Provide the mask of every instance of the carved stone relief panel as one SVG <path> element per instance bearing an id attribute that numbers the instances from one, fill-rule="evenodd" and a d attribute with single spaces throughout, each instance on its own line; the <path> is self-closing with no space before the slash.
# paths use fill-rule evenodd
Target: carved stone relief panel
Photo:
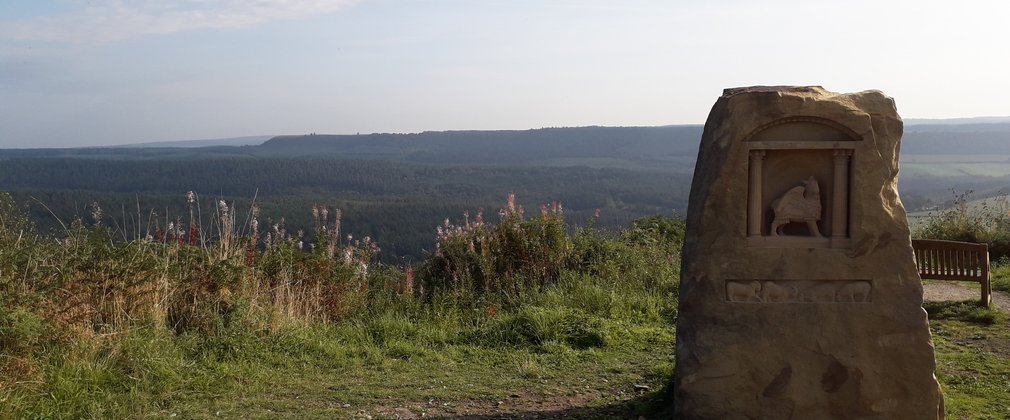
<path id="1" fill-rule="evenodd" d="M 852 151 L 860 137 L 847 128 L 831 121 L 815 117 L 800 117 L 783 118 L 758 128 L 745 141 L 749 148 L 747 235 L 753 244 L 777 247 L 781 246 L 846 248 L 849 244 L 849 206 Z"/>
<path id="2" fill-rule="evenodd" d="M 785 230 L 791 223 L 800 223 L 805 225 L 807 229 L 806 235 L 818 238 L 822 237 L 818 224 L 822 218 L 822 207 L 819 182 L 811 175 L 799 186 L 791 188 L 771 203 L 771 211 L 773 218 L 769 231 L 770 236 L 778 236 L 785 234 Z"/>
<path id="3" fill-rule="evenodd" d="M 858 140 L 859 135 L 848 128 L 830 120 L 814 117 L 791 117 L 775 121 L 757 129 L 745 140 L 752 142 L 763 142 L 767 141 L 778 142 L 809 142 L 813 141 L 824 142 L 841 142 Z"/>
<path id="4" fill-rule="evenodd" d="M 868 303 L 872 301 L 872 282 L 868 280 L 727 280 L 726 285 L 726 300 L 731 302 L 754 303 L 834 303 L 838 302 L 853 303 Z"/>

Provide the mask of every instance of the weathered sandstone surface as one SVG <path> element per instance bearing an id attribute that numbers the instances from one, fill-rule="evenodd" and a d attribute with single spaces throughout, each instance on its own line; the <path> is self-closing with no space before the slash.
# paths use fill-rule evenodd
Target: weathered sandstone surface
<path id="1" fill-rule="evenodd" d="M 714 106 L 704 129 L 690 197 L 677 326 L 676 410 L 682 418 L 696 419 L 942 419 L 942 395 L 936 379 L 933 347 L 922 302 L 922 286 L 915 267 L 906 215 L 897 194 L 898 152 L 903 126 L 892 99 L 877 91 L 838 95 L 818 87 L 752 87 L 725 90 Z"/>

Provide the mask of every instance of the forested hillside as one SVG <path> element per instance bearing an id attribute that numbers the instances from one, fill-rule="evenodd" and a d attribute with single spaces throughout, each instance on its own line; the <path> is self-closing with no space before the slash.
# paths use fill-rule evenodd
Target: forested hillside
<path id="1" fill-rule="evenodd" d="M 526 203 L 561 202 L 573 225 L 585 224 L 599 208 L 598 227 L 619 227 L 638 217 L 685 210 L 702 126 L 695 126 L 550 128 L 518 131 L 458 131 L 405 134 L 279 136 L 258 145 L 198 147 L 144 147 L 0 150 L 0 190 L 9 191 L 45 231 L 60 229 L 76 216 L 88 216 L 91 203 L 99 203 L 109 226 L 118 227 L 121 239 L 160 229 L 189 210 L 183 196 L 189 191 L 197 191 L 204 216 L 212 219 L 217 200 L 225 200 L 245 212 L 255 199 L 264 219 L 285 220 L 290 231 L 311 231 L 310 210 L 315 203 L 342 208 L 345 232 L 370 236 L 382 243 L 384 260 L 416 259 L 432 248 L 435 227 L 447 218 L 458 220 L 464 212 L 494 215 L 507 193 L 514 192 Z M 918 124 L 906 126 L 902 147 L 901 193 L 908 210 L 929 209 L 953 198 L 952 191 L 974 190 L 979 198 L 1003 192 L 1010 184 L 1010 123 L 983 124 Z"/>
<path id="2" fill-rule="evenodd" d="M 668 126 L 664 127 L 600 127 L 554 128 L 520 131 L 469 131 L 427 132 L 415 134 L 328 135 L 287 136 L 275 137 L 257 148 L 256 152 L 280 155 L 315 155 L 322 154 L 366 158 L 398 160 L 437 164 L 526 165 L 565 166 L 577 165 L 594 166 L 614 166 L 671 171 L 683 171 L 686 160 L 677 157 L 695 157 L 701 132 L 701 126 Z"/>
<path id="3" fill-rule="evenodd" d="M 631 219 L 651 214 L 667 214 L 685 207 L 691 175 L 673 173 L 606 168 L 419 165 L 384 161 L 360 161 L 329 158 L 271 158 L 137 161 L 55 158 L 12 159 L 0 166 L 0 185 L 19 202 L 28 204 L 30 214 L 45 229 L 54 229 L 77 215 L 90 215 L 87 205 L 96 202 L 105 209 L 106 224 L 133 235 L 162 227 L 188 212 L 184 194 L 194 190 L 205 199 L 200 206 L 207 220 L 212 220 L 218 198 L 235 203 L 240 211 L 248 209 L 254 197 L 264 218 L 286 219 L 289 231 L 311 231 L 310 208 L 317 203 L 342 208 L 345 232 L 377 239 L 383 247 L 382 259 L 389 261 L 405 256 L 416 257 L 433 248 L 435 227 L 447 218 L 460 219 L 466 210 L 475 216 L 479 210 L 494 216 L 510 191 L 529 203 L 561 202 L 570 219 L 581 224 L 600 209 L 599 226 L 608 227 L 626 225 Z"/>
<path id="4" fill-rule="evenodd" d="M 121 147 L 65 149 L 14 149 L 0 150 L 0 159 L 72 157 L 77 158 L 131 160 L 195 160 L 229 158 L 324 157 L 356 160 L 379 160 L 443 165 L 568 166 L 606 167 L 683 172 L 691 172 L 701 132 L 701 125 L 654 127 L 600 127 L 554 128 L 518 131 L 455 131 L 406 134 L 328 135 L 278 136 L 256 146 L 167 147 Z"/>

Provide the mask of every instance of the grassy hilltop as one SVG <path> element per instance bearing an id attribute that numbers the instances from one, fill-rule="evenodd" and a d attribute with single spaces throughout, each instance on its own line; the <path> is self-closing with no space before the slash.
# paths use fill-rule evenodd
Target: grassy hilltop
<path id="1" fill-rule="evenodd" d="M 7 196 L 0 203 L 0 404 L 5 417 L 83 418 L 98 417 L 411 418 L 421 416 L 509 416 L 666 418 L 672 409 L 669 383 L 674 371 L 674 337 L 682 221 L 660 217 L 642 218 L 615 235 L 602 233 L 590 223 L 570 230 L 562 208 L 551 205 L 527 210 L 510 198 L 497 216 L 472 213 L 443 223 L 436 231 L 437 251 L 411 267 L 376 263 L 377 246 L 370 239 L 346 236 L 336 208 L 312 208 L 317 241 L 304 244 L 281 228 L 264 227 L 256 216 L 243 223 L 225 202 L 211 220 L 186 219 L 155 237 L 125 242 L 111 241 L 116 231 L 92 220 L 71 222 L 62 239 L 39 235 Z M 1005 313 L 975 308 L 969 301 L 927 305 L 937 348 L 938 376 L 945 390 L 950 418 L 1001 418 L 1010 413 L 1010 329 Z M 998 289 L 1010 292 L 1009 269 L 1001 268 Z"/>

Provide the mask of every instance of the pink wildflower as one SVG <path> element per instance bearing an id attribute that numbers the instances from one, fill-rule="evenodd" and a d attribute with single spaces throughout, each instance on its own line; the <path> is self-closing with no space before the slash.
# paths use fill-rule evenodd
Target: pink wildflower
<path id="1" fill-rule="evenodd" d="M 404 292 L 408 293 L 412 293 L 414 288 L 414 273 L 412 267 L 408 266 L 405 270 Z"/>

